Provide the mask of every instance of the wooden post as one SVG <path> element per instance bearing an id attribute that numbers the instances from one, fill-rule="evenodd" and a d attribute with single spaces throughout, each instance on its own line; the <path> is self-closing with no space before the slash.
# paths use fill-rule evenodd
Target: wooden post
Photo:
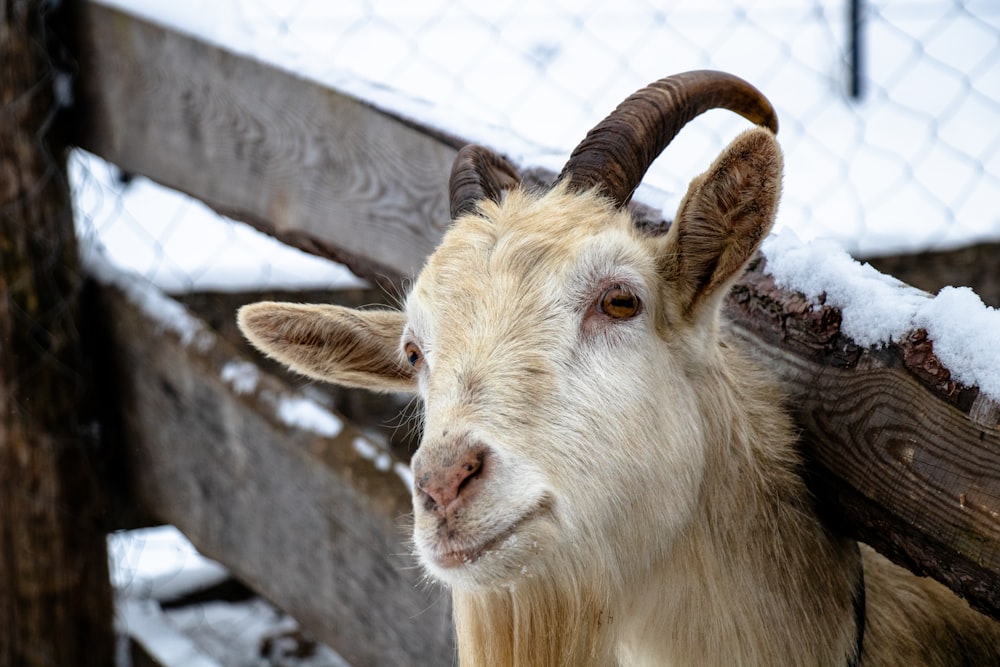
<path id="1" fill-rule="evenodd" d="M 100 488 L 95 471 L 95 430 L 88 403 L 88 385 L 81 345 L 79 298 L 84 277 L 79 266 L 65 166 L 65 146 L 56 141 L 53 126 L 57 111 L 55 72 L 46 52 L 45 12 L 52 4 L 37 0 L 0 0 L 0 667 L 51 667 L 63 665 L 111 665 L 113 652 L 112 609 Z"/>
<path id="2" fill-rule="evenodd" d="M 447 173 L 462 141 L 336 91 L 97 2 L 87 2 L 81 20 L 79 144 L 124 169 L 174 187 L 305 250 L 348 262 L 360 276 L 398 288 L 419 270 L 447 225 Z M 863 348 L 840 331 L 840 310 L 776 286 L 760 261 L 733 289 L 727 306 L 732 336 L 768 368 L 785 389 L 802 434 L 803 450 L 814 474 L 812 491 L 835 523 L 902 564 L 939 579 L 984 612 L 1000 616 L 1000 404 L 977 387 L 961 385 L 934 353 L 934 342 L 924 331 L 911 331 L 887 347 Z M 158 459 L 173 464 L 178 458 L 174 440 L 164 437 L 158 421 L 130 433 L 130 448 L 147 447 Z M 164 353 L 149 326 L 120 327 L 115 357 L 127 358 L 127 347 L 148 347 L 162 365 Z M 149 383 L 152 414 L 159 420 L 157 392 L 170 394 L 140 363 L 130 363 L 137 386 Z M 176 414 L 194 434 L 202 433 L 208 410 L 177 409 Z M 215 552 L 221 558 L 237 562 L 246 550 L 242 545 Z M 176 501 L 175 486 L 164 482 L 159 491 Z M 644 215 L 642 227 L 660 227 L 664 222 Z M 549 177 L 540 169 L 525 174 L 542 183 Z M 137 468 L 147 476 L 170 471 Z M 250 512 L 247 525 L 255 526 L 260 516 Z M 191 503 L 203 519 L 205 504 Z M 180 373 L 180 360 L 164 370 Z M 152 500 L 150 484 L 137 482 Z M 184 405 L 205 408 L 199 400 Z"/>

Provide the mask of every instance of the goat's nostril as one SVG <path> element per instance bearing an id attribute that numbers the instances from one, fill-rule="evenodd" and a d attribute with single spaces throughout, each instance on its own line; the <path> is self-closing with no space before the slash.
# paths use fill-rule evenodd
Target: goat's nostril
<path id="1" fill-rule="evenodd" d="M 458 484 L 456 492 L 456 497 L 457 497 L 463 494 L 471 481 L 478 477 L 480 471 L 482 466 L 482 457 L 480 456 L 474 461 L 469 461 L 465 463 L 463 467 L 464 477 Z"/>
<path id="2" fill-rule="evenodd" d="M 420 492 L 430 499 L 434 505 L 433 510 L 439 513 L 443 513 L 461 497 L 468 498 L 472 492 L 470 485 L 473 481 L 481 476 L 486 455 L 486 450 L 477 448 L 464 453 L 455 461 L 423 474 L 419 478 L 417 486 Z"/>

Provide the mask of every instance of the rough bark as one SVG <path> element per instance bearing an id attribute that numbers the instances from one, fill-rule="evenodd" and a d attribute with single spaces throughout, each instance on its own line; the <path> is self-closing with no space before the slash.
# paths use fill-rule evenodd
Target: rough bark
<path id="1" fill-rule="evenodd" d="M 923 330 L 911 331 L 884 347 L 863 348 L 841 332 L 840 310 L 777 287 L 759 260 L 734 288 L 727 303 L 731 333 L 770 370 L 786 391 L 790 408 L 798 424 L 812 492 L 828 521 L 846 534 L 866 542 L 891 559 L 920 574 L 933 576 L 985 613 L 1000 619 L 1000 439 L 1000 406 L 980 390 L 957 382 L 934 352 L 933 342 Z"/>
<path id="2" fill-rule="evenodd" d="M 55 72 L 46 49 L 45 3 L 38 0 L 0 0 L 0 241 L 0 531 L 0 667 L 35 667 L 109 665 L 112 660 L 112 610 L 100 489 L 95 472 L 94 429 L 87 403 L 87 381 L 80 337 L 79 297 L 82 277 L 77 258 L 63 147 L 58 145 L 52 130 L 58 104 L 54 94 Z"/>

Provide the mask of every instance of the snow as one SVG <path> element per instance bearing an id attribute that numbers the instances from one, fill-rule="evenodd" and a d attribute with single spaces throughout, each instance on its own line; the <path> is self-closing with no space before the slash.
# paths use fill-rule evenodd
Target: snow
<path id="1" fill-rule="evenodd" d="M 220 216 L 199 201 L 158 185 L 143 177 L 135 177 L 125 186 L 115 168 L 92 155 L 76 150 L 69 163 L 70 176 L 74 189 L 74 205 L 79 234 L 88 253 L 101 253 L 101 267 L 112 266 L 134 273 L 128 280 L 151 283 L 166 292 L 213 291 L 249 291 L 253 290 L 362 287 L 367 284 L 341 265 L 280 243 L 249 226 Z"/>
<path id="2" fill-rule="evenodd" d="M 1000 400 L 1000 310 L 985 306 L 979 296 L 967 287 L 946 287 L 915 314 L 914 325 L 926 329 L 934 345 L 934 350 L 938 357 L 951 372 L 953 378 L 965 384 L 979 386 L 982 392 L 996 401 Z"/>
<path id="3" fill-rule="evenodd" d="M 970 386 L 978 386 L 982 392 L 995 400 L 1000 400 L 1000 311 L 986 306 L 970 288 L 945 287 L 936 297 L 918 290 L 853 259 L 833 241 L 802 242 L 791 230 L 784 230 L 765 239 L 762 250 L 768 262 L 767 269 L 779 286 L 800 291 L 814 300 L 824 294 L 825 302 L 842 310 L 842 330 L 861 346 L 880 346 L 894 340 L 899 342 L 908 332 L 924 328 L 933 342 L 934 352 L 951 373 L 953 379 Z"/>
<path id="4" fill-rule="evenodd" d="M 117 600 L 118 632 L 126 632 L 146 650 L 158 665 L 185 665 L 191 667 L 223 667 L 220 663 L 203 653 L 190 638 L 164 621 L 158 603 L 152 600 L 140 600 L 126 598 Z"/>
<path id="5" fill-rule="evenodd" d="M 221 667 L 218 662 L 204 655 L 185 634 L 165 622 L 158 601 L 176 598 L 227 579 L 229 573 L 221 566 L 199 555 L 192 545 L 174 527 L 164 526 L 155 528 L 113 533 L 108 538 L 111 580 L 116 592 L 116 630 L 133 637 L 162 665 L 190 665 L 194 667 Z"/>
<path id="6" fill-rule="evenodd" d="M 371 461 L 377 470 L 384 472 L 393 471 L 405 485 L 408 491 L 412 494 L 413 490 L 413 476 L 411 467 L 405 463 L 394 461 L 392 455 L 384 445 L 380 445 L 364 437 L 356 437 L 352 443 L 354 451 L 366 460 Z"/>
<path id="7" fill-rule="evenodd" d="M 359 437 L 354 439 L 352 444 L 355 451 L 364 458 L 373 462 L 376 468 L 381 471 L 387 471 L 391 468 L 392 462 L 391 457 L 388 452 L 384 451 L 368 440 Z"/>
<path id="8" fill-rule="evenodd" d="M 285 424 L 331 438 L 339 436 L 343 429 L 343 421 L 331 411 L 321 405 L 314 399 L 301 395 L 275 397 L 270 392 L 266 392 L 263 397 L 265 401 L 274 405 L 277 417 Z M 393 471 L 412 493 L 413 488 L 412 471 L 408 465 L 395 460 L 384 445 L 377 444 L 367 437 L 357 436 L 352 441 L 352 447 L 356 453 L 373 464 L 377 470 L 384 472 Z M 260 370 L 253 362 L 235 360 L 227 363 L 221 371 L 221 378 L 238 394 L 248 394 L 257 390 L 260 377 Z"/>
<path id="9" fill-rule="evenodd" d="M 414 481 L 412 469 L 409 465 L 399 462 L 393 463 L 393 470 L 404 483 L 411 494 L 413 493 L 414 487 Z"/>
<path id="10" fill-rule="evenodd" d="M 108 546 L 111 557 L 111 580 L 116 589 L 129 596 L 138 598 L 173 599 L 222 581 L 229 576 L 223 567 L 199 554 L 186 538 L 175 528 L 168 526 L 113 533 L 108 537 Z"/>
<path id="11" fill-rule="evenodd" d="M 344 659 L 327 647 L 309 642 L 308 647 L 303 646 L 301 632 L 296 622 L 259 598 L 240 603 L 216 602 L 170 610 L 168 618 L 170 623 L 182 629 L 202 651 L 211 656 L 216 656 L 222 667 L 236 667 L 272 665 L 283 667 L 351 667 Z M 308 655 L 299 655 L 306 647 Z M 187 665 L 183 662 L 174 664 Z"/>
<path id="12" fill-rule="evenodd" d="M 821 240 L 804 243 L 792 230 L 784 230 L 773 234 L 765 240 L 762 250 L 767 260 L 767 269 L 779 286 L 800 291 L 812 298 L 825 294 L 826 302 L 844 310 L 842 330 L 862 346 L 879 345 L 912 329 L 913 315 L 928 295 L 851 258 L 838 244 L 829 240 Z"/>
<path id="13" fill-rule="evenodd" d="M 182 304 L 170 298 L 150 283 L 141 279 L 131 271 L 120 268 L 107 256 L 104 246 L 92 237 L 84 237 L 81 241 L 80 259 L 88 273 L 102 283 L 115 286 L 122 290 L 131 303 L 138 307 L 157 324 L 160 330 L 169 331 L 178 336 L 182 344 L 186 346 L 191 345 L 202 352 L 212 346 L 213 336 L 202 321 L 190 314 Z"/>
<path id="14" fill-rule="evenodd" d="M 226 383 L 238 394 L 249 394 L 255 391 L 259 381 L 260 373 L 258 366 L 255 363 L 247 361 L 230 361 L 223 368 L 221 374 L 222 380 Z"/>
<path id="15" fill-rule="evenodd" d="M 669 72 L 708 67 L 731 71 L 757 83 L 775 103 L 783 125 L 779 135 L 786 152 L 786 195 L 777 225 L 793 227 L 802 238 L 831 237 L 856 254 L 873 255 L 959 245 L 1000 237 L 996 202 L 1000 188 L 997 111 L 1000 106 L 1000 78 L 988 74 L 997 57 L 995 14 L 978 5 L 936 6 L 915 13 L 881 1 L 868 7 L 866 62 L 870 93 L 864 101 L 848 101 L 843 94 L 843 4 L 834 2 L 790 3 L 774 0 L 753 2 L 589 3 L 574 5 L 563 1 L 466 3 L 428 0 L 386 2 L 305 0 L 291 5 L 273 0 L 224 0 L 207 7 L 195 0 L 101 0 L 233 51 L 254 57 L 424 123 L 501 150 L 522 163 L 557 168 L 590 126 L 636 88 Z M 688 182 L 746 122 L 712 112 L 681 134 L 648 174 L 641 198 L 671 216 Z"/>
<path id="16" fill-rule="evenodd" d="M 333 438 L 340 434 L 343 429 L 343 423 L 338 417 L 312 399 L 304 397 L 280 397 L 277 403 L 277 413 L 280 419 L 288 425 L 310 431 L 326 437 Z"/>
<path id="17" fill-rule="evenodd" d="M 181 667 L 239 667 L 277 665 L 284 667 L 349 667 L 348 663 L 327 647 L 318 644 L 310 647 L 309 656 L 298 658 L 296 649 L 301 648 L 301 632 L 295 621 L 260 598 L 233 602 L 219 601 L 168 606 L 163 605 L 228 579 L 230 575 L 222 566 L 198 554 L 193 545 L 173 526 L 160 527 L 116 532 L 108 536 L 109 565 L 116 598 L 116 631 L 136 642 L 161 665 Z M 118 665 L 124 667 L 131 663 L 124 644 L 119 651 Z M 270 647 L 269 655 L 264 655 L 265 646 Z"/>

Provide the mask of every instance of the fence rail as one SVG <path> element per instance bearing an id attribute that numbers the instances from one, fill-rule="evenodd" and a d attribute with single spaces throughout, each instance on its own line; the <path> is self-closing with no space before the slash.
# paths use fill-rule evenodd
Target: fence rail
<path id="1" fill-rule="evenodd" d="M 573 4 L 543 0 L 528 6 L 508 0 L 477 4 L 458 0 L 395 2 L 301 0 L 292 4 L 269 0 L 242 0 L 213 7 L 217 21 L 185 19 L 179 11 L 164 11 L 148 0 L 103 0 L 108 3 L 138 7 L 239 53 L 262 53 L 270 61 L 344 91 L 363 91 L 367 99 L 380 99 L 386 87 L 409 99 L 408 112 L 486 143 L 495 136 L 526 139 L 518 156 L 566 155 L 592 123 L 632 91 L 667 72 L 703 68 L 723 69 L 745 77 L 766 92 L 778 110 L 787 164 L 784 196 L 778 219 L 804 237 L 816 234 L 833 237 L 858 256 L 869 257 L 960 245 L 970 238 L 997 238 L 1000 222 L 994 202 L 1000 195 L 1000 85 L 994 69 L 999 57 L 1000 6 L 990 0 L 825 0 L 748 2 L 744 0 L 680 0 L 666 5 L 655 0 Z M 659 188 L 656 204 L 672 210 L 688 183 L 687 165 L 709 163 L 740 125 L 725 114 L 709 114 L 678 137 L 647 174 L 646 183 Z M 861 62 L 852 71 L 849 5 L 857 6 L 861 30 L 855 42 Z M 860 99 L 849 95 L 849 70 L 864 87 Z"/>
<path id="2" fill-rule="evenodd" d="M 235 576 L 277 604 L 354 665 L 450 664 L 452 657 L 449 599 L 420 581 L 420 573 L 409 560 L 404 521 L 410 512 L 409 492 L 397 469 L 401 462 L 348 421 L 276 376 L 260 370 L 232 343 L 199 322 L 189 330 L 166 326 L 158 309 L 148 307 L 158 296 L 135 299 L 113 284 L 101 290 L 99 303 L 91 305 L 106 325 L 103 363 L 111 367 L 119 390 L 123 440 L 111 447 L 123 459 L 132 490 L 130 500 L 151 517 L 178 526 L 202 553 L 224 564 Z M 296 413 L 312 415 L 311 422 L 294 417 Z"/>
<path id="3" fill-rule="evenodd" d="M 355 445 L 356 427 L 333 414 L 342 429 L 325 438 L 274 419 L 275 401 L 292 391 L 262 370 L 250 391 L 226 381 L 226 369 L 249 362 L 205 326 L 195 325 L 195 338 L 167 329 L 112 285 L 101 290 L 108 354 L 121 384 L 121 415 L 136 497 L 151 514 L 176 524 L 200 547 L 296 616 L 318 636 L 358 664 L 448 663 L 451 659 L 450 625 L 440 596 L 423 588 L 401 555 L 406 551 L 400 517 L 408 513 L 407 495 L 388 458 L 376 467 Z M 79 145 L 122 167 L 195 196 L 221 212 L 243 220 L 301 248 L 346 262 L 364 277 L 397 285 L 417 270 L 438 239 L 447 220 L 446 183 L 459 138 L 444 135 L 345 95 L 102 5 L 87 2 L 83 7 Z M 792 394 L 807 451 L 818 472 L 813 483 L 839 525 L 896 559 L 940 579 L 985 612 L 1000 615 L 1000 409 L 974 387 L 945 390 L 913 364 L 913 346 L 876 351 L 858 347 L 839 330 L 839 312 L 775 288 L 760 266 L 738 285 L 729 305 L 734 334 L 774 372 Z M 933 351 L 925 343 L 918 358 L 925 363 Z M 975 487 L 975 512 L 964 501 Z M 848 394 L 854 407 L 846 413 L 841 409 Z M 280 566 L 295 558 L 302 567 Z"/>

